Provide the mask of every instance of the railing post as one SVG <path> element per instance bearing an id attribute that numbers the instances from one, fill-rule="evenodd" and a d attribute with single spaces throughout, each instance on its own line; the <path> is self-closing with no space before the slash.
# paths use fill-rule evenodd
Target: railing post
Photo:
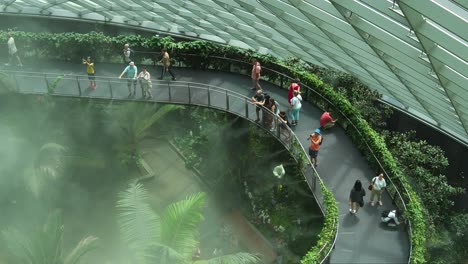
<path id="1" fill-rule="evenodd" d="M 189 101 L 189 104 L 191 104 L 191 90 L 190 83 L 188 83 L 188 95 L 189 99 L 188 97 Z"/>
<path id="2" fill-rule="evenodd" d="M 17 92 L 20 92 L 19 84 L 17 79 L 16 74 L 13 74 L 13 77 L 15 81 L 16 87 Z"/>
<path id="3" fill-rule="evenodd" d="M 208 106 L 211 106 L 211 100 L 210 93 L 210 89 L 209 85 L 207 90 L 208 102 Z"/>
<path id="4" fill-rule="evenodd" d="M 229 100 L 229 96 L 227 90 L 226 93 L 226 110 L 229 111 L 230 107 Z"/>
<path id="5" fill-rule="evenodd" d="M 313 169 L 312 173 L 313 177 L 313 191 L 316 192 L 316 188 L 317 176 L 316 177 L 315 172 Z M 311 166 L 313 166 L 312 164 Z"/>
<path id="6" fill-rule="evenodd" d="M 395 192 L 395 193 L 392 198 L 392 204 L 395 205 L 396 205 L 396 202 L 395 201 L 398 193 L 396 189 Z M 405 202 L 403 201 L 402 201 L 403 203 Z"/>
<path id="7" fill-rule="evenodd" d="M 168 84 L 168 91 L 169 99 L 168 97 L 169 102 L 172 102 L 171 87 L 169 83 Z"/>
<path id="8" fill-rule="evenodd" d="M 279 141 L 283 141 L 281 139 L 281 133 L 280 128 L 281 130 L 280 122 L 283 122 L 276 116 L 273 117 L 276 119 L 276 125 L 275 125 L 276 133 L 277 137 L 281 140 Z"/>
<path id="9" fill-rule="evenodd" d="M 111 100 L 113 97 L 113 91 L 110 80 L 108 80 L 110 95 Z"/>
<path id="10" fill-rule="evenodd" d="M 280 86 L 282 90 L 283 88 L 283 75 L 280 75 Z"/>
<path id="11" fill-rule="evenodd" d="M 45 81 L 47 90 L 47 93 L 49 93 L 49 83 L 47 79 L 47 74 L 44 74 Z"/>
<path id="12" fill-rule="evenodd" d="M 245 115 L 247 119 L 249 118 L 248 113 L 249 115 L 248 108 L 248 101 L 249 100 L 245 99 Z"/>
<path id="13" fill-rule="evenodd" d="M 79 81 L 78 76 L 76 77 L 77 85 L 80 98 L 82 95 L 82 91 L 81 86 Z"/>

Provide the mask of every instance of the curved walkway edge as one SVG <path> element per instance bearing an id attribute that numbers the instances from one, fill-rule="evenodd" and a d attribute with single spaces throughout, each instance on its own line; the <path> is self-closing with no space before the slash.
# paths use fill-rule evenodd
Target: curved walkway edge
<path id="1" fill-rule="evenodd" d="M 331 263 L 408 263 L 410 243 L 407 234 L 402 227 L 395 229 L 390 229 L 380 224 L 380 213 L 384 210 L 393 209 L 392 200 L 385 192 L 383 196 L 383 206 L 371 207 L 368 202 L 370 194 L 366 188 L 365 206 L 354 216 L 348 213 L 348 201 L 349 193 L 356 179 L 362 180 L 363 186 L 367 186 L 375 173 L 370 168 L 358 150 L 340 127 L 335 127 L 322 133 L 324 140 L 319 155 L 319 164 L 317 170 L 326 185 L 333 193 L 338 203 L 340 224 L 338 238 L 330 260 Z M 250 98 L 254 94 L 250 89 L 251 83 L 249 77 L 237 74 L 212 71 L 199 71 L 181 68 L 173 68 L 178 80 L 182 81 L 202 83 L 224 88 L 246 96 Z M 322 113 L 318 108 L 308 102 L 303 102 L 299 124 L 293 129 L 304 149 L 308 149 L 307 137 L 319 124 L 318 120 Z M 24 71 L 44 72 L 62 74 L 85 74 L 85 68 L 79 64 L 74 64 L 58 63 L 60 64 L 43 65 L 36 67 L 26 67 Z M 261 82 L 263 89 L 279 102 L 281 110 L 288 106 L 287 99 L 287 91 L 269 83 Z M 100 76 L 117 77 L 123 69 L 122 65 L 99 64 L 95 66 Z M 89 92 L 89 97 L 101 97 L 109 92 L 108 85 L 97 82 L 97 90 Z M 114 97 L 123 98 L 129 93 L 124 83 L 119 90 L 113 92 L 119 94 Z M 149 68 L 150 73 L 156 76 L 160 73 L 160 69 Z M 153 84 L 153 95 L 163 92 Z M 76 95 L 77 91 L 69 91 L 71 95 Z M 30 87 L 38 87 L 33 83 L 29 83 Z M 33 88 L 32 92 L 40 92 L 37 88 Z M 138 87 L 136 96 L 141 95 Z M 54 78 L 47 80 L 52 83 Z"/>

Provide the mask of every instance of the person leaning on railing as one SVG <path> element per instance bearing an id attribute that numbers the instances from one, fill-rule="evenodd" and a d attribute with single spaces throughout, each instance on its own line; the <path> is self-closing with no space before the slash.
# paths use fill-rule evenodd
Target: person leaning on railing
<path id="1" fill-rule="evenodd" d="M 120 80 L 125 73 L 127 76 L 127 85 L 129 92 L 128 98 L 134 97 L 136 95 L 137 75 L 137 68 L 134 63 L 135 62 L 131 61 L 128 66 L 122 72 L 119 77 Z M 133 95 L 131 89 L 132 83 L 134 88 L 133 91 Z"/>
<path id="2" fill-rule="evenodd" d="M 138 76 L 139 81 L 140 79 L 140 84 L 142 92 L 142 98 L 145 99 L 151 99 L 152 97 L 152 87 L 151 76 L 146 67 L 143 67 L 142 70 Z M 148 97 L 146 97 L 146 94 L 148 94 Z"/>

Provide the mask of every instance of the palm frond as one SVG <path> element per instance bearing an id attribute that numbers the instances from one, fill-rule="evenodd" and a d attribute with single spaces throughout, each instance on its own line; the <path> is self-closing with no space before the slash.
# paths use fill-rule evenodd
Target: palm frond
<path id="1" fill-rule="evenodd" d="M 13 229 L 7 229 L 2 232 L 7 246 L 8 246 L 10 253 L 17 258 L 18 263 L 37 264 L 62 264 L 62 258 L 63 226 L 60 211 L 56 210 L 50 214 L 45 224 L 39 229 L 28 233 L 27 235 L 23 232 Z"/>
<path id="2" fill-rule="evenodd" d="M 152 257 L 149 258 L 150 263 L 167 264 L 182 264 L 187 262 L 186 256 L 182 255 L 178 252 L 164 244 L 156 243 L 152 249 L 151 250 L 153 253 Z"/>
<path id="3" fill-rule="evenodd" d="M 193 264 L 252 264 L 259 263 L 261 259 L 257 256 L 253 254 L 240 252 L 240 253 L 225 255 L 209 259 L 210 260 L 199 260 L 194 262 Z"/>
<path id="4" fill-rule="evenodd" d="M 61 263 L 63 250 L 63 239 L 64 229 L 62 216 L 61 211 L 57 209 L 50 212 L 46 221 L 38 236 L 34 238 L 36 243 L 42 247 L 42 252 L 46 252 L 45 259 L 47 259 L 47 263 Z"/>
<path id="5" fill-rule="evenodd" d="M 167 207 L 162 215 L 161 232 L 161 239 L 162 243 L 172 248 L 189 259 L 197 243 L 198 231 L 199 225 L 203 218 L 201 211 L 205 204 L 206 194 L 204 193 L 197 193 L 181 201 L 172 204 Z"/>
<path id="6" fill-rule="evenodd" d="M 82 258 L 84 256 L 91 251 L 97 248 L 97 242 L 98 238 L 93 236 L 88 236 L 80 241 L 70 253 L 66 256 L 64 261 L 63 264 L 77 264 Z"/>
<path id="7" fill-rule="evenodd" d="M 19 263 L 35 263 L 36 257 L 38 250 L 32 242 L 30 238 L 26 235 L 16 229 L 12 228 L 9 228 L 2 231 L 4 243 L 7 247 L 9 253 L 16 258 Z"/>
<path id="8" fill-rule="evenodd" d="M 151 208 L 148 202 L 148 195 L 146 191 L 140 183 L 130 184 L 128 189 L 119 194 L 119 199 L 116 206 L 119 210 L 118 221 L 120 232 L 124 240 L 128 245 L 129 249 L 134 253 L 139 263 L 145 263 L 149 256 L 148 250 L 159 240 L 160 224 L 160 220 L 158 216 Z"/>
<path id="9" fill-rule="evenodd" d="M 155 113 L 150 115 L 149 117 L 141 119 L 140 120 L 136 125 L 136 129 L 135 134 L 136 135 L 138 139 L 142 139 L 145 135 L 145 131 L 149 128 L 155 123 L 157 122 L 166 115 L 174 110 L 182 108 L 182 106 L 168 104 L 159 108 Z"/>

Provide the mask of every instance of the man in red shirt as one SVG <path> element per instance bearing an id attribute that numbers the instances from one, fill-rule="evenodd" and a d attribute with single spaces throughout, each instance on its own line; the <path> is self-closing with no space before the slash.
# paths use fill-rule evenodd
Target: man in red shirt
<path id="1" fill-rule="evenodd" d="M 332 112 L 331 111 L 325 112 L 324 112 L 320 118 L 320 130 L 327 129 L 334 126 L 336 121 L 338 121 L 338 119 L 336 119 L 334 120 L 331 116 Z"/>

